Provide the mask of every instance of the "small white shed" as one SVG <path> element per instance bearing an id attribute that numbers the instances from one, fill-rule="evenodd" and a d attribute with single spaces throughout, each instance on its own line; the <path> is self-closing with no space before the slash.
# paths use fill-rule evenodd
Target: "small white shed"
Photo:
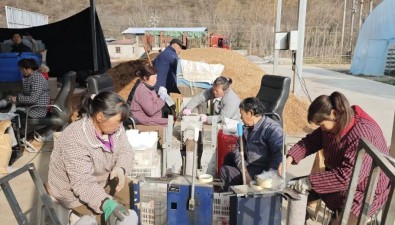
<path id="1" fill-rule="evenodd" d="M 125 39 L 123 40 L 116 40 L 108 43 L 108 46 L 107 46 L 109 54 L 111 59 L 135 59 L 140 57 L 141 53 L 137 53 L 136 42 L 134 39 Z"/>

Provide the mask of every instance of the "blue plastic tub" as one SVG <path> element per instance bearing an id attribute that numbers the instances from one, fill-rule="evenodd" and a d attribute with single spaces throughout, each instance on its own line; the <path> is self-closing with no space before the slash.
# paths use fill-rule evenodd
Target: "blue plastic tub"
<path id="1" fill-rule="evenodd" d="M 23 77 L 20 71 L 19 72 L 18 64 L 19 60 L 23 59 L 24 58 L 30 58 L 35 59 L 39 66 L 40 64 L 41 66 L 42 58 L 41 54 L 31 53 L 26 53 L 28 52 L 24 53 L 0 53 L 0 82 L 6 83 L 11 82 L 17 82 L 21 81 Z"/>

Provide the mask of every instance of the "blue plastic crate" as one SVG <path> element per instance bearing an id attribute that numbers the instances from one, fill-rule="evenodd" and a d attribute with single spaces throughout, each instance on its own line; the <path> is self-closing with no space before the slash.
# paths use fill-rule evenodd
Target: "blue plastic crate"
<path id="1" fill-rule="evenodd" d="M 17 82 L 22 81 L 23 77 L 19 69 L 18 64 L 19 60 L 23 59 L 24 58 L 31 58 L 33 59 L 40 65 L 42 61 L 42 57 L 41 54 L 24 52 L 25 53 L 17 53 L 11 52 L 13 53 L 0 53 L 0 82 L 8 83 L 9 82 Z"/>

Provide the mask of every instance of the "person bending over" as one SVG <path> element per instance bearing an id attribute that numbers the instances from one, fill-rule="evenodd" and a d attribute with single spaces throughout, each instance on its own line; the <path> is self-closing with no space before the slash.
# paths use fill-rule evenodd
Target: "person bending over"
<path id="1" fill-rule="evenodd" d="M 289 150 L 286 160 L 286 165 L 287 169 L 291 164 L 299 164 L 300 161 L 310 155 L 322 149 L 325 157 L 325 171 L 311 174 L 308 176 L 296 180 L 292 187 L 297 191 L 303 194 L 308 194 L 308 201 L 320 199 L 324 202 L 327 207 L 334 212 L 330 224 L 335 225 L 340 224 L 350 182 L 355 164 L 355 159 L 357 152 L 359 143 L 362 137 L 368 141 L 381 152 L 385 154 L 389 153 L 383 133 L 376 121 L 365 112 L 358 105 L 350 106 L 345 96 L 339 92 L 334 92 L 330 95 L 321 95 L 314 100 L 309 107 L 307 119 L 310 123 L 314 123 L 319 127 L 302 139 Z M 361 210 L 364 193 L 367 191 L 367 187 L 369 176 L 369 172 L 372 165 L 372 157 L 365 157 L 363 162 L 356 192 L 349 217 L 349 225 L 357 224 L 359 214 Z M 375 213 L 386 202 L 389 191 L 389 180 L 381 171 L 374 196 L 373 204 L 370 207 L 369 216 Z M 279 165 L 279 174 L 281 174 L 283 164 Z"/>
<path id="2" fill-rule="evenodd" d="M 213 87 L 193 97 L 187 105 L 183 111 L 183 115 L 188 115 L 192 113 L 192 110 L 201 104 L 206 102 L 210 100 L 214 100 L 213 103 L 214 111 L 214 115 L 219 115 L 223 117 L 235 120 L 240 120 L 240 115 L 239 106 L 240 100 L 239 96 L 229 87 L 233 82 L 231 78 L 221 76 L 216 78 L 213 84 Z M 212 118 L 204 114 L 200 114 L 201 118 L 201 121 L 208 124 L 212 124 Z"/>

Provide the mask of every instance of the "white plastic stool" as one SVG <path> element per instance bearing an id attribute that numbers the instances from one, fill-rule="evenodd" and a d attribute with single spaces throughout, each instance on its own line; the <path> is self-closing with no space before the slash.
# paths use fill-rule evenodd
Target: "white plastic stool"
<path id="1" fill-rule="evenodd" d="M 81 218 L 70 210 L 64 207 L 54 198 L 50 195 L 51 198 L 53 207 L 56 214 L 61 224 L 62 225 L 71 225 L 73 224 Z M 47 218 L 45 207 L 41 200 L 42 199 L 38 199 L 37 216 L 37 225 L 45 225 L 46 223 L 46 216 Z"/>

